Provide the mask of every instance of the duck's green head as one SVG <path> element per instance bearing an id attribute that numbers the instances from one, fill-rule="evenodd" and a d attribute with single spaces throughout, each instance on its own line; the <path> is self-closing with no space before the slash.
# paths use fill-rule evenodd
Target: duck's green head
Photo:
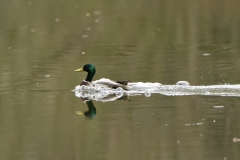
<path id="1" fill-rule="evenodd" d="M 94 65 L 92 64 L 85 64 L 82 68 L 74 70 L 77 72 L 86 71 L 88 74 L 85 80 L 86 81 L 91 82 L 94 75 L 95 75 L 96 69 Z"/>

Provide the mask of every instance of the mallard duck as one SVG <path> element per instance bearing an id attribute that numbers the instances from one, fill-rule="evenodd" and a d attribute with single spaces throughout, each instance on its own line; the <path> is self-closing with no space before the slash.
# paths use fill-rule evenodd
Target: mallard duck
<path id="1" fill-rule="evenodd" d="M 104 78 L 98 79 L 100 80 L 92 81 L 92 80 L 96 72 L 96 69 L 94 65 L 92 64 L 85 64 L 82 68 L 74 70 L 77 72 L 85 71 L 88 73 L 86 79 L 81 82 L 80 85 L 84 85 L 88 86 L 92 85 L 95 86 L 111 88 L 115 89 L 120 87 L 121 88 L 125 90 L 136 90 L 149 89 L 160 86 L 162 84 L 158 83 L 150 83 L 136 82 L 130 83 L 127 81 L 115 81 L 108 79 Z"/>
<path id="2" fill-rule="evenodd" d="M 86 71 L 88 73 L 86 79 L 81 82 L 80 85 L 84 85 L 88 86 L 91 85 L 95 86 L 106 87 L 115 89 L 119 87 L 125 90 L 127 90 L 129 89 L 128 85 L 128 81 L 115 81 L 108 79 L 104 78 L 98 79 L 100 80 L 92 81 L 92 80 L 96 72 L 96 69 L 94 65 L 92 64 L 85 64 L 82 68 L 74 70 L 77 72 Z"/>

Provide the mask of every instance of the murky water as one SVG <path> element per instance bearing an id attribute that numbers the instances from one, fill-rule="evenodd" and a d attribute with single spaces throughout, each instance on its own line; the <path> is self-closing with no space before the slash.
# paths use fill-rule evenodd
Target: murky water
<path id="1" fill-rule="evenodd" d="M 240 153 L 240 145 L 235 138 L 240 138 L 239 116 L 240 112 L 240 101 L 238 96 L 234 95 L 222 96 L 204 92 L 197 94 L 168 94 L 144 93 L 140 95 L 125 97 L 114 101 L 104 102 L 94 100 L 83 103 L 84 99 L 76 97 L 72 91 L 86 75 L 86 73 L 77 73 L 73 71 L 87 63 L 94 63 L 98 71 L 93 79 L 108 78 L 115 80 L 129 80 L 133 82 L 158 82 L 168 85 L 172 85 L 179 81 L 188 81 L 192 86 L 215 85 L 231 85 L 240 84 L 239 72 L 240 50 L 240 20 L 239 0 L 230 1 L 179 1 L 175 0 L 165 1 L 148 1 L 134 0 L 130 2 L 126 1 L 68 1 L 64 0 L 42 1 L 1 1 L 0 10 L 1 23 L 0 28 L 0 153 L 0 159 L 10 160 L 43 159 L 57 160 L 62 159 L 174 159 L 204 159 L 208 160 L 219 159 L 226 160 L 239 159 Z M 240 94 L 237 86 L 235 90 L 224 90 L 224 92 Z"/>

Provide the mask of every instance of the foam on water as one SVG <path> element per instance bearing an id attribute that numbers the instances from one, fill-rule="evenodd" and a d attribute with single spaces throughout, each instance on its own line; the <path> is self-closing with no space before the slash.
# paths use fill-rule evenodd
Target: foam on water
<path id="1" fill-rule="evenodd" d="M 121 88 L 113 89 L 101 87 L 93 86 L 76 86 L 73 92 L 75 92 L 75 96 L 83 98 L 88 98 L 101 101 L 110 101 L 115 100 L 124 96 L 131 96 L 140 95 L 144 94 L 146 97 L 150 97 L 152 93 L 153 94 L 160 94 L 168 96 L 182 96 L 193 95 L 214 96 L 227 96 L 240 97 L 240 84 L 234 85 L 217 85 L 203 86 L 199 86 L 181 85 L 178 84 L 174 85 L 154 85 L 150 88 L 144 88 L 136 90 L 137 89 L 131 90 L 124 90 Z"/>
<path id="2" fill-rule="evenodd" d="M 151 95 L 151 90 L 147 89 L 149 90 L 146 90 L 144 94 L 145 94 L 146 97 L 150 97 Z"/>

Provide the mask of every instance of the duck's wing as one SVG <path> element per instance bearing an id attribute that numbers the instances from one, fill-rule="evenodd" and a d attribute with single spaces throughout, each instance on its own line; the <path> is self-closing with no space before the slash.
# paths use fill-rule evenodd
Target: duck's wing
<path id="1" fill-rule="evenodd" d="M 123 90 L 127 90 L 131 88 L 131 87 L 128 86 L 128 81 L 114 81 L 109 79 L 103 78 L 100 79 L 92 82 L 93 85 L 103 87 L 113 88 L 115 89 L 119 87 L 125 89 Z"/>
<path id="2" fill-rule="evenodd" d="M 92 82 L 93 85 L 102 87 L 113 88 L 115 89 L 119 87 L 125 90 L 140 90 L 153 89 L 162 85 L 161 83 L 142 82 L 131 82 L 131 83 L 127 81 L 113 81 L 109 79 L 103 78 Z"/>

